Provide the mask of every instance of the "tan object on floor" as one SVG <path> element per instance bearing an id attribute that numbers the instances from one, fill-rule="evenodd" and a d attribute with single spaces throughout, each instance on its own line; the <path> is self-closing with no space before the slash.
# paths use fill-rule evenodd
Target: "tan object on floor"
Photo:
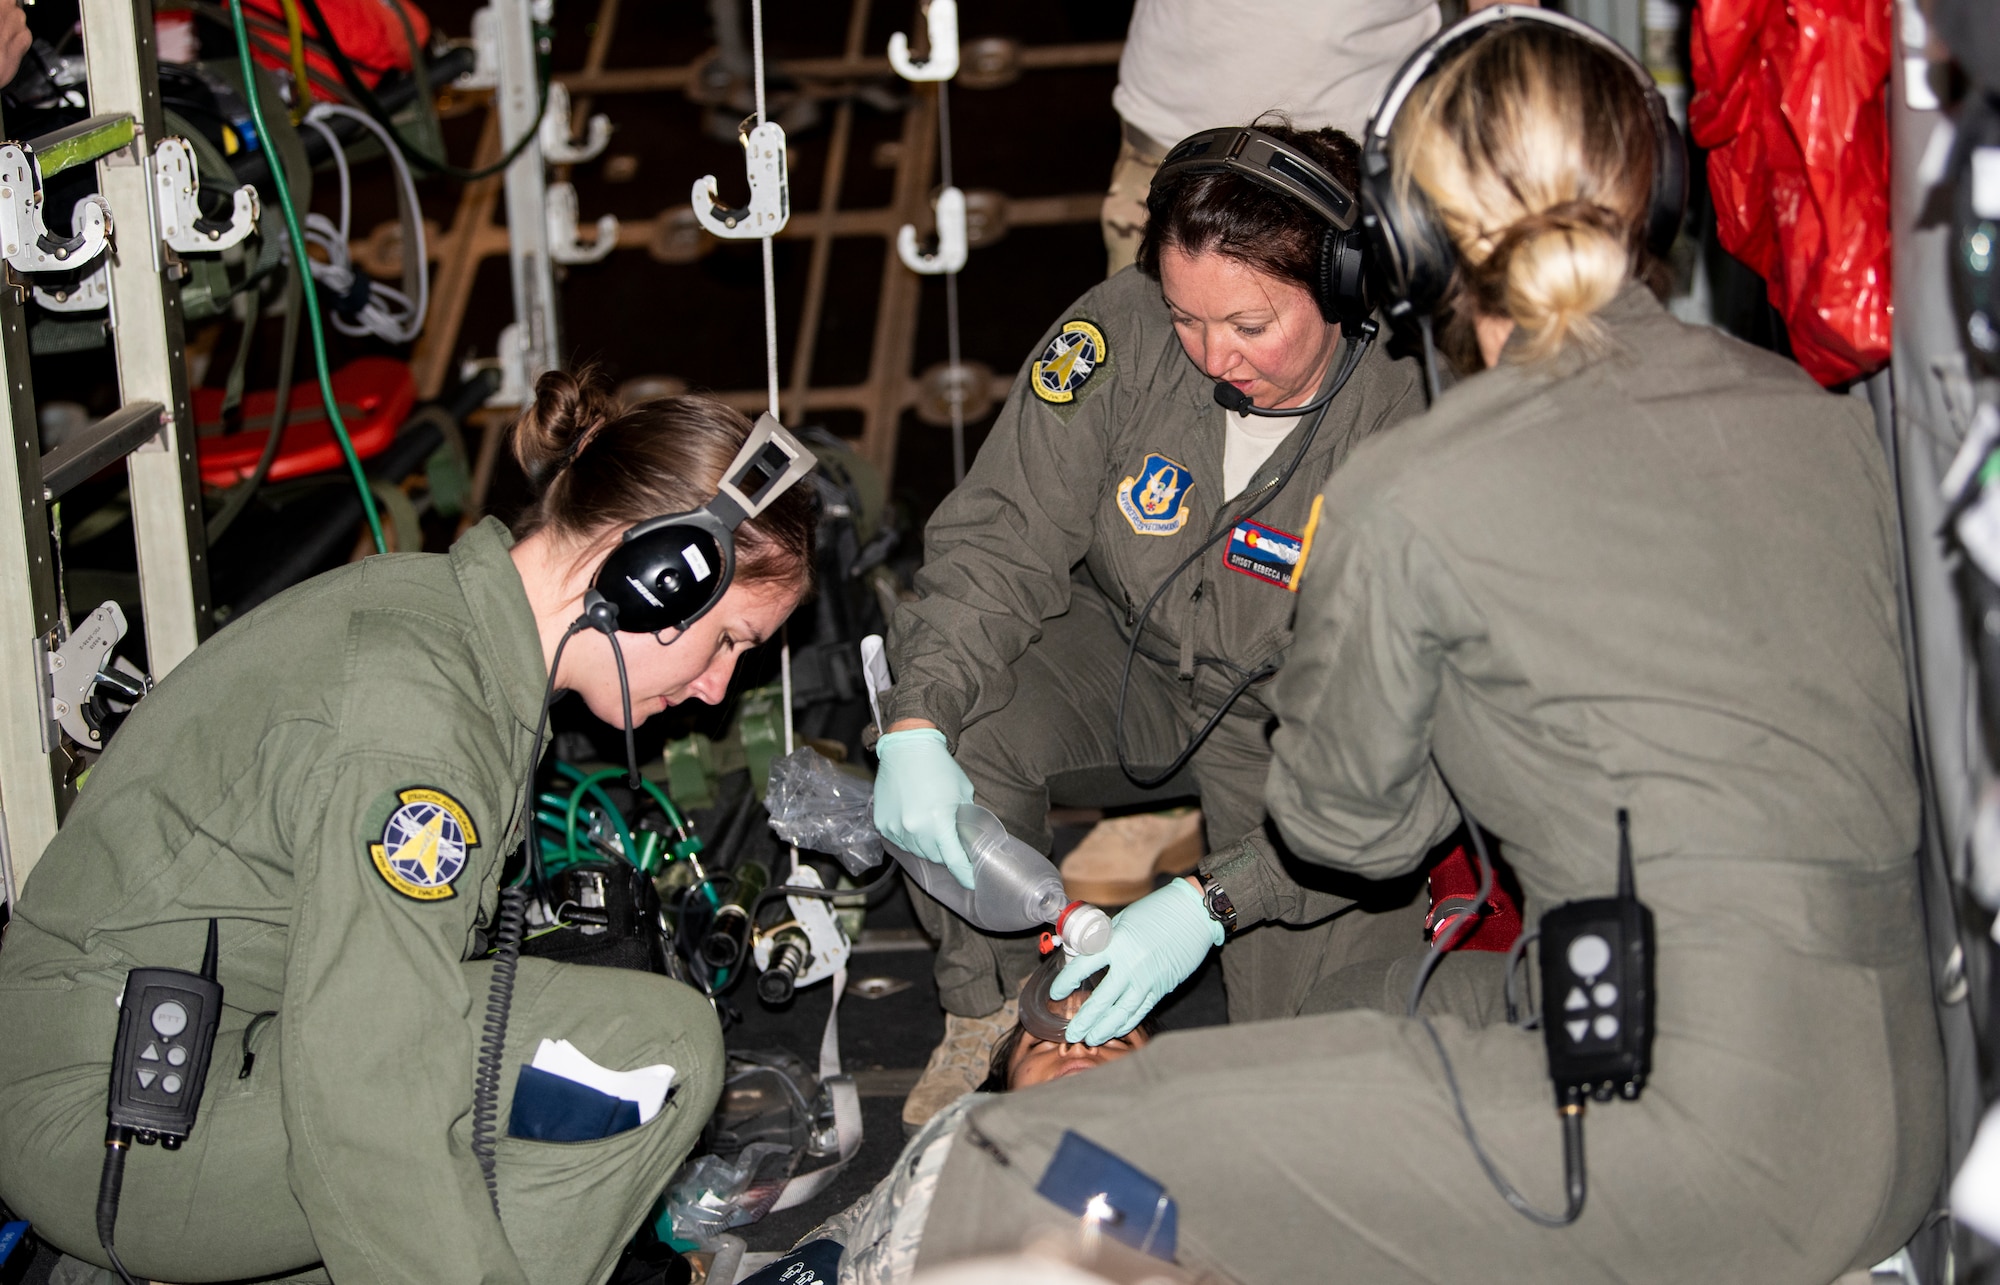
<path id="1" fill-rule="evenodd" d="M 995 1044 L 1017 1023 L 1018 1000 L 1008 1000 L 997 1013 L 978 1019 L 947 1013 L 945 1035 L 934 1050 L 922 1076 L 905 1101 L 903 1118 L 906 1134 L 912 1134 L 943 1109 L 986 1080 Z"/>
<path id="2" fill-rule="evenodd" d="M 1192 871 L 1203 853 L 1202 814 L 1198 808 L 1180 808 L 1162 812 L 1127 815 L 1100 821 L 1062 861 L 1061 870 L 1068 896 L 1102 906 L 1127 905 L 1151 892 L 1156 874 L 1180 875 Z"/>

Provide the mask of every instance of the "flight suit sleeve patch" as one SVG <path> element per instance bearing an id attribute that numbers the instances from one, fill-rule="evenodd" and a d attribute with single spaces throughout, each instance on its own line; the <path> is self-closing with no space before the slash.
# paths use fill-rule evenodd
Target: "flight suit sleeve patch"
<path id="1" fill-rule="evenodd" d="M 456 896 L 453 885 L 469 864 L 470 850 L 478 845 L 476 830 L 465 808 L 450 795 L 432 787 L 417 786 L 396 794 L 397 805 L 383 823 L 380 840 L 367 845 L 368 853 L 380 877 L 399 894 L 420 901 L 441 901 Z"/>
<path id="2" fill-rule="evenodd" d="M 1090 322 L 1079 318 L 1067 321 L 1046 346 L 1031 368 L 1029 385 L 1040 400 L 1060 410 L 1072 410 L 1098 375 L 1110 366 L 1111 353 L 1103 333 Z"/>

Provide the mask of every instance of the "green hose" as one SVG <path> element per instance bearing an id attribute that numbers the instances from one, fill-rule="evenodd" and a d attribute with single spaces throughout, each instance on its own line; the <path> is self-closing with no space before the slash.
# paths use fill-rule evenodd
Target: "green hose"
<path id="1" fill-rule="evenodd" d="M 608 768 L 585 776 L 574 789 L 568 801 L 567 826 L 567 854 L 571 862 L 583 860 L 576 847 L 576 821 L 579 808 L 584 795 L 592 791 L 599 781 L 624 774 L 621 768 Z M 636 862 L 636 845 L 624 818 L 606 799 L 607 810 L 620 838 L 623 850 L 629 860 Z"/>
<path id="2" fill-rule="evenodd" d="M 323 403 L 330 423 L 343 451 L 358 490 L 365 516 L 378 554 L 388 551 L 371 488 L 337 407 L 325 345 L 324 330 L 306 246 L 281 161 L 264 121 L 242 0 L 229 0 L 247 98 L 261 147 L 265 150 L 279 198 L 294 258 L 300 266 L 305 303 Z"/>

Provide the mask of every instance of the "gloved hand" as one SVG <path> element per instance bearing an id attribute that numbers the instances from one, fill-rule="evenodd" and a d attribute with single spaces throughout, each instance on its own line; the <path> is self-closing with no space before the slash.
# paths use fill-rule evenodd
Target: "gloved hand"
<path id="1" fill-rule="evenodd" d="M 918 728 L 882 735 L 875 748 L 879 763 L 873 798 L 875 826 L 886 841 L 907 852 L 943 866 L 961 886 L 970 889 L 974 884 L 971 862 L 958 835 L 956 815 L 959 806 L 973 801 L 973 785 L 948 752 L 945 735 L 934 728 Z"/>
<path id="2" fill-rule="evenodd" d="M 1066 1027 L 1069 1041 L 1096 1046 L 1129 1033 L 1163 997 L 1187 979 L 1205 958 L 1211 946 L 1221 946 L 1225 931 L 1208 913 L 1200 894 L 1185 878 L 1177 878 L 1123 910 L 1112 919 L 1112 937 L 1104 952 L 1076 957 L 1060 971 L 1049 987 L 1050 1000 L 1060 1001 L 1074 992 L 1080 984 L 1109 964 L 1109 971 Z"/>

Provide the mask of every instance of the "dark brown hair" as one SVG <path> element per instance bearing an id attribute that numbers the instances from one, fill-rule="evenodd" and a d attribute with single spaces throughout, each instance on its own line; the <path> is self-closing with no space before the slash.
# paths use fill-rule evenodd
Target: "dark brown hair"
<path id="1" fill-rule="evenodd" d="M 714 496 L 723 473 L 750 433 L 750 420 L 718 400 L 698 395 L 668 397 L 621 408 L 589 367 L 572 374 L 552 370 L 538 380 L 535 399 L 513 428 L 512 449 L 535 491 L 535 499 L 512 523 L 516 539 L 547 530 L 576 543 L 592 542 L 609 528 L 624 528 L 655 517 L 695 510 Z M 737 583 L 811 578 L 817 513 L 813 487 L 802 481 L 737 531 Z"/>
<path id="2" fill-rule="evenodd" d="M 1158 280 L 1160 254 L 1169 245 L 1189 255 L 1217 252 L 1274 277 L 1314 290 L 1326 223 L 1299 200 L 1233 172 L 1193 175 L 1170 185 L 1149 201 L 1150 216 L 1135 260 L 1143 273 Z M 1254 127 L 1311 156 L 1352 194 L 1359 188 L 1359 146 L 1351 137 L 1331 128 L 1308 132 L 1296 129 L 1281 115 L 1268 114 L 1254 122 Z"/>

